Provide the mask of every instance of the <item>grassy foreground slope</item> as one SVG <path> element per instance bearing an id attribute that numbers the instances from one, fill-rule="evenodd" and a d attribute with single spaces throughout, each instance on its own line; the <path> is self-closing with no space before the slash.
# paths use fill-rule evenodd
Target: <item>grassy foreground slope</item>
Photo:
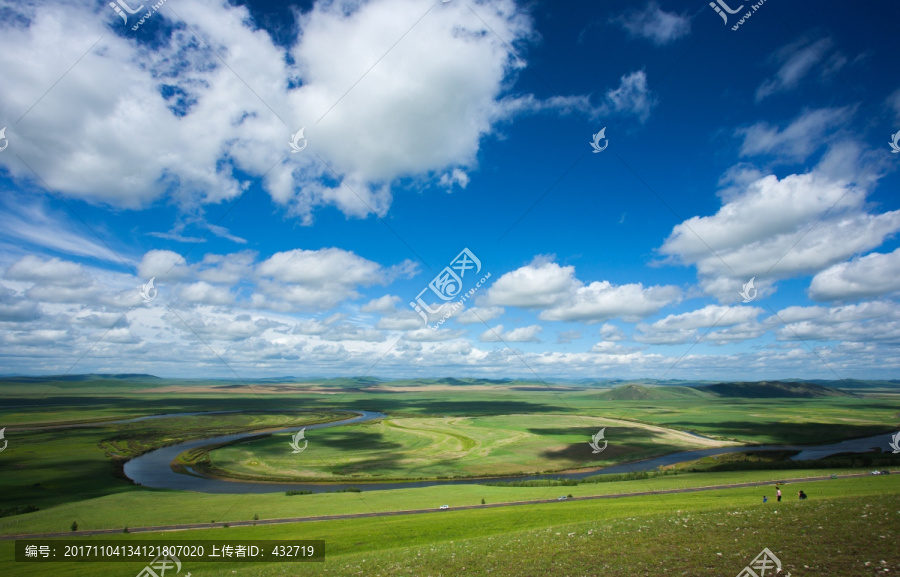
<path id="1" fill-rule="evenodd" d="M 698 493 L 648 496 L 599 501 L 569 501 L 521 507 L 467 511 L 447 511 L 421 515 L 139 535 L 120 535 L 124 541 L 145 541 L 149 539 L 325 539 L 327 558 L 322 564 L 193 563 L 184 568 L 196 577 L 237 574 L 251 577 L 324 575 L 421 576 L 489 575 L 494 576 L 573 576 L 694 575 L 733 577 L 766 546 L 784 562 L 784 574 L 845 576 L 884 574 L 900 570 L 900 550 L 896 545 L 900 531 L 900 478 L 885 476 L 806 483 L 801 487 L 812 497 L 801 502 L 792 497 L 799 485 L 786 487 L 786 502 L 761 504 L 759 487 Z M 11 562 L 12 542 L 0 542 L 0 563 L 6 567 L 4 574 L 19 576 L 57 575 L 66 576 L 134 575 L 141 569 L 141 563 L 31 565 Z"/>

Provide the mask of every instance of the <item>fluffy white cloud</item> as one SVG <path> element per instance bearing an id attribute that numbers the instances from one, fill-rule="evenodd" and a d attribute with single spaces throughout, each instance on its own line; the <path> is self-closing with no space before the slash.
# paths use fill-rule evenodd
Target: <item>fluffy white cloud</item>
<path id="1" fill-rule="evenodd" d="M 709 305 L 704 308 L 676 315 L 670 315 L 649 325 L 640 323 L 637 327 L 638 331 L 634 338 L 636 341 L 649 344 L 678 344 L 697 340 L 701 334 L 698 330 L 721 328 L 726 330 L 704 331 L 704 339 L 708 342 L 723 340 L 731 341 L 757 337 L 766 332 L 756 324 L 756 318 L 764 311 L 760 308 L 748 306 L 731 307 L 715 305 Z"/>
<path id="2" fill-rule="evenodd" d="M 234 299 L 227 288 L 219 286 L 214 286 L 202 281 L 185 286 L 181 290 L 180 295 L 183 300 L 187 302 L 198 303 L 204 303 L 220 305 L 225 305 L 233 303 Z"/>
<path id="3" fill-rule="evenodd" d="M 789 307 L 780 311 L 766 323 L 775 330 L 777 337 L 782 340 L 793 341 L 831 341 L 862 344 L 887 343 L 900 344 L 900 312 L 895 303 L 887 301 L 872 301 L 835 307 Z"/>
<path id="4" fill-rule="evenodd" d="M 696 266 L 703 289 L 724 301 L 735 302 L 743 284 L 753 276 L 762 291 L 768 290 L 775 279 L 816 272 L 880 245 L 900 228 L 900 211 L 871 214 L 864 200 L 877 171 L 859 180 L 861 153 L 854 143 L 835 144 L 812 171 L 780 178 L 770 175 L 754 180 L 741 192 L 730 191 L 723 206 L 713 216 L 693 217 L 676 226 L 659 251 L 682 263 Z"/>
<path id="5" fill-rule="evenodd" d="M 43 259 L 33 255 L 26 255 L 9 267 L 4 275 L 6 279 L 26 281 L 44 285 L 51 285 L 61 287 L 79 287 L 87 284 L 91 281 L 81 265 L 67 261 L 63 261 L 58 258 Z"/>
<path id="6" fill-rule="evenodd" d="M 479 338 L 483 342 L 540 342 L 538 336 L 542 329 L 541 325 L 532 325 L 525 327 L 516 328 L 506 332 L 503 329 L 503 325 L 497 325 L 496 327 L 490 328 L 482 333 Z"/>
<path id="7" fill-rule="evenodd" d="M 690 18 L 686 15 L 681 15 L 663 10 L 657 2 L 651 0 L 642 10 L 632 10 L 612 20 L 617 23 L 633 37 L 646 38 L 656 45 L 661 46 L 668 44 L 690 33 Z"/>
<path id="8" fill-rule="evenodd" d="M 384 296 L 372 300 L 360 307 L 360 312 L 371 313 L 390 313 L 395 312 L 397 303 L 398 305 L 401 301 L 400 297 L 393 295 L 382 295 Z"/>
<path id="9" fill-rule="evenodd" d="M 618 318 L 628 321 L 635 321 L 657 312 L 661 308 L 681 299 L 681 290 L 673 286 L 657 286 L 644 288 L 642 284 L 613 285 L 607 281 L 595 281 L 587 285 L 575 277 L 575 270 L 573 266 L 562 267 L 545 259 L 536 259 L 533 263 L 501 276 L 489 289 L 485 298 L 487 304 L 537 309 L 542 309 L 538 318 L 550 321 L 574 321 L 595 322 Z"/>
<path id="10" fill-rule="evenodd" d="M 459 324 L 473 324 L 489 322 L 503 315 L 505 311 L 502 307 L 472 307 L 465 310 L 454 318 Z"/>
<path id="11" fill-rule="evenodd" d="M 482 138 L 513 111 L 501 103 L 502 94 L 524 62 L 508 50 L 533 37 L 531 20 L 510 0 L 482 0 L 476 3 L 424 3 L 414 0 L 373 0 L 365 3 L 319 2 L 298 17 L 297 40 L 285 51 L 253 23 L 247 8 L 222 0 L 183 0 L 178 7 L 178 20 L 169 9 L 154 13 L 153 18 L 174 28 L 156 44 L 137 43 L 107 5 L 86 10 L 81 2 L 63 1 L 4 5 L 3 36 L 18 49 L 0 53 L 0 77 L 18 88 L 0 102 L 0 117 L 24 118 L 7 132 L 14 149 L 50 187 L 66 195 L 113 206 L 136 208 L 168 195 L 185 207 L 233 199 L 247 189 L 236 169 L 251 177 L 263 177 L 270 196 L 308 223 L 317 206 L 334 205 L 350 216 L 384 215 L 392 200 L 391 182 L 401 177 L 446 175 L 443 184 L 465 186 Z M 308 147 L 300 154 L 289 154 L 288 137 L 304 126 Z M 33 178 L 31 172 L 5 155 L 0 161 L 17 179 Z M 244 242 L 221 228 L 212 233 Z"/>
<path id="12" fill-rule="evenodd" d="M 817 274 L 812 280 L 808 294 L 815 300 L 843 300 L 879 296 L 900 291 L 900 248 L 888 254 L 874 253 L 835 265 Z"/>

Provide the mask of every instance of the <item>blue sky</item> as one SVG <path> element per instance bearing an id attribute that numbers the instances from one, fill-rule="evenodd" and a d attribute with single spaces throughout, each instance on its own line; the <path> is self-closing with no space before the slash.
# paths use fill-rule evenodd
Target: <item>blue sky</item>
<path id="1" fill-rule="evenodd" d="M 898 161 L 889 143 L 900 128 L 900 69 L 893 31 L 900 7 L 884 0 L 862 10 L 835 1 L 814 10 L 781 2 L 725 2 L 728 24 L 705 2 L 566 2 L 375 0 L 367 2 L 230 3 L 210 0 L 169 0 L 154 12 L 153 2 L 121 1 L 127 23 L 104 2 L 0 2 L 6 47 L 0 57 L 6 147 L 0 155 L 0 374 L 143 372 L 166 376 L 243 378 L 280 375 L 471 376 L 487 377 L 736 379 L 897 377 L 900 279 Z M 462 279 L 461 295 L 491 274 L 439 327 L 447 308 L 425 321 L 409 305 L 465 247 L 482 263 Z M 605 126 L 604 150 L 594 153 L 590 141 Z M 428 289 L 422 298 L 434 310 L 445 301 Z"/>

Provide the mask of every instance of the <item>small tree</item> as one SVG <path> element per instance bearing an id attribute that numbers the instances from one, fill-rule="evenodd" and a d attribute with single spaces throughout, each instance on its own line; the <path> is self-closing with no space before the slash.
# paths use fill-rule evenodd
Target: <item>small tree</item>
<path id="1" fill-rule="evenodd" d="M 481 504 L 483 505 L 485 504 L 485 500 L 483 497 L 481 500 Z"/>
<path id="2" fill-rule="evenodd" d="M 254 514 L 253 519 L 254 520 L 259 520 L 259 518 L 258 514 Z"/>
<path id="3" fill-rule="evenodd" d="M 71 531 L 73 531 L 73 532 L 78 530 L 78 526 L 77 521 L 73 521 L 72 525 L 71 526 Z"/>

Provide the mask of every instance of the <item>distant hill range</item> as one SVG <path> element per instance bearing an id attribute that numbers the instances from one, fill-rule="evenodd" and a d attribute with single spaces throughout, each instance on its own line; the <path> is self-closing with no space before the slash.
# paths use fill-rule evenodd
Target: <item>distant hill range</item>
<path id="1" fill-rule="evenodd" d="M 684 386 L 649 386 L 634 384 L 623 385 L 602 393 L 603 399 L 614 400 L 671 400 L 697 398 L 811 398 L 834 397 L 857 397 L 853 392 L 809 382 L 789 381 L 763 381 L 761 382 L 734 382 Z"/>
<path id="2" fill-rule="evenodd" d="M 734 398 L 799 398 L 854 397 L 859 393 L 897 392 L 900 388 L 900 380 L 814 380 L 788 379 L 773 381 L 743 382 L 725 382 L 694 380 L 612 379 L 503 379 L 452 377 L 390 379 L 371 376 L 361 377 L 298 377 L 286 376 L 236 380 L 208 378 L 173 378 L 131 373 L 88 374 L 35 376 L 0 376 L 0 385 L 8 386 L 42 384 L 68 389 L 108 389 L 125 387 L 135 390 L 175 386 L 211 387 L 221 389 L 240 389 L 248 385 L 299 388 L 309 385 L 366 392 L 388 392 L 395 387 L 433 386 L 462 388 L 477 386 L 504 387 L 516 391 L 578 391 L 593 390 L 602 398 L 610 400 L 660 400 Z"/>

